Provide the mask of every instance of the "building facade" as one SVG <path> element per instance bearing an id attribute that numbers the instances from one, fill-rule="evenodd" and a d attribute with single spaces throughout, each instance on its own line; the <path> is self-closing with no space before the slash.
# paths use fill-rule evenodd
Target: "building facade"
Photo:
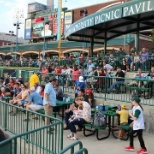
<path id="1" fill-rule="evenodd" d="M 16 44 L 16 35 L 7 33 L 4 33 L 0 32 L 0 46 L 5 46 L 12 45 Z M 25 39 L 21 37 L 19 38 L 18 39 L 18 44 L 27 44 L 27 42 L 28 41 L 24 40 Z"/>

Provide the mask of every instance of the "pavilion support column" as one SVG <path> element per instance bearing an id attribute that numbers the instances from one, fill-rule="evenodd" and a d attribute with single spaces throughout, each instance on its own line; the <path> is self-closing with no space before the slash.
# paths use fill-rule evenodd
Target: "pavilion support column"
<path id="1" fill-rule="evenodd" d="M 91 41 L 90 51 L 91 53 L 91 57 L 93 57 L 94 44 L 94 38 L 92 38 Z"/>
<path id="2" fill-rule="evenodd" d="M 135 46 L 137 51 L 139 52 L 140 46 L 139 42 L 140 38 L 140 24 L 141 23 L 137 22 L 137 30 L 135 38 Z"/>
<path id="3" fill-rule="evenodd" d="M 107 48 L 107 37 L 106 39 L 107 35 L 107 31 L 105 29 L 105 33 L 104 44 L 104 55 L 106 55 L 107 51 L 106 52 Z"/>

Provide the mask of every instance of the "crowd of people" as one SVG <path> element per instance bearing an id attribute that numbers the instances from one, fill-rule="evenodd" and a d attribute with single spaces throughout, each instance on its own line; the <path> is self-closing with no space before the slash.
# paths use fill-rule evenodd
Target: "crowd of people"
<path id="1" fill-rule="evenodd" d="M 90 122 L 91 118 L 91 109 L 94 105 L 94 93 L 93 88 L 96 88 L 96 90 L 101 87 L 103 90 L 105 81 L 103 77 L 113 75 L 112 72 L 115 68 L 113 64 L 112 55 L 111 53 L 110 61 L 103 61 L 101 65 L 96 65 L 92 60 L 82 61 L 80 58 L 79 65 L 58 66 L 50 66 L 42 65 L 41 61 L 40 59 L 39 71 L 31 75 L 28 82 L 25 82 L 20 76 L 18 79 L 8 78 L 5 79 L 3 78 L 0 79 L 0 85 L 1 91 L 0 95 L 3 100 L 5 96 L 9 96 L 12 98 L 8 103 L 26 108 L 28 110 L 39 111 L 37 110 L 44 109 L 45 111 L 45 115 L 52 116 L 53 109 L 56 105 L 56 99 L 63 101 L 63 92 L 59 85 L 60 84 L 66 84 L 67 87 L 72 83 L 74 87 L 74 91 L 75 95 L 74 98 L 74 102 L 65 112 L 65 121 L 66 125 L 63 129 L 69 129 L 71 133 L 66 137 L 72 140 L 78 140 L 77 131 L 82 130 L 84 123 Z M 132 104 L 132 111 L 126 114 L 125 110 L 126 106 L 122 106 L 121 112 L 117 111 L 117 113 L 121 116 L 125 117 L 129 115 L 133 121 L 133 128 L 130 135 L 130 146 L 126 147 L 125 150 L 130 151 L 134 151 L 133 138 L 134 132 L 137 132 L 138 136 L 141 146 L 141 148 L 138 152 L 138 154 L 147 153 L 147 151 L 142 137 L 142 133 L 144 128 L 143 109 L 140 103 L 140 99 L 137 97 L 133 97 Z M 113 89 L 120 85 L 124 84 L 124 80 L 126 72 L 131 68 L 131 62 L 129 66 L 127 60 L 123 60 L 121 67 L 116 67 L 117 73 L 114 75 L 117 77 L 116 81 L 110 84 L 108 88 L 108 93 L 111 93 Z M 135 74 L 134 78 L 145 78 L 142 74 L 142 69 L 138 68 L 138 73 Z M 144 69 L 147 58 L 143 59 L 144 55 L 140 61 L 140 66 Z M 148 75 L 152 78 L 154 77 L 154 67 L 152 67 Z M 124 121 L 121 117 L 121 124 L 129 123 L 127 122 L 128 117 L 124 119 Z M 48 125 L 50 122 L 50 118 L 45 118 L 45 125 Z M 148 83 L 143 86 L 147 87 L 152 86 L 152 82 L 148 82 Z M 45 84 L 40 85 L 40 75 Z M 13 110 L 12 114 L 14 117 L 17 113 L 17 110 Z M 119 138 L 121 137 L 122 131 L 119 131 Z M 143 52 L 145 55 L 146 50 L 143 48 Z M 84 55 L 80 56 L 84 59 Z M 66 77 L 61 75 L 67 75 L 67 79 Z M 76 129 L 76 125 L 78 125 L 78 129 Z M 135 84 L 134 82 L 129 84 Z M 30 119 L 24 119 L 26 121 Z M 121 115 L 124 113 L 125 116 Z"/>

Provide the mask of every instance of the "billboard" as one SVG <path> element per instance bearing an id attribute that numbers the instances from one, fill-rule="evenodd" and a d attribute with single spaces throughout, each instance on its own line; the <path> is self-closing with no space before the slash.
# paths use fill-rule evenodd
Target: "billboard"
<path id="1" fill-rule="evenodd" d="M 35 19 L 30 19 L 31 21 L 31 28 L 30 26 L 28 27 L 27 25 L 28 23 L 27 18 L 25 25 L 26 23 L 25 30 L 25 39 L 33 39 L 37 38 L 52 37 L 57 35 L 57 31 L 58 23 L 57 14 L 53 14 L 43 17 L 33 18 Z M 61 31 L 63 34 L 64 30 L 64 18 L 61 18 L 61 22 L 62 22 L 61 27 Z"/>
<path id="2" fill-rule="evenodd" d="M 31 19 L 26 19 L 25 22 L 25 39 L 31 39 Z"/>
<path id="3" fill-rule="evenodd" d="M 68 11 L 70 12 L 65 12 L 65 16 L 64 21 L 65 25 L 64 23 L 65 27 L 65 29 L 64 27 L 65 31 L 70 27 L 70 26 L 73 22 L 73 15 L 72 11 Z"/>

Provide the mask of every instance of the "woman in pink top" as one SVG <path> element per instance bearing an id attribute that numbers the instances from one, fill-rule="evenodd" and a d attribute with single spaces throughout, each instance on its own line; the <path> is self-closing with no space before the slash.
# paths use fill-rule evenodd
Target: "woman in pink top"
<path id="1" fill-rule="evenodd" d="M 77 66 L 74 66 L 74 70 L 72 72 L 72 81 L 80 80 L 79 79 L 79 75 L 80 77 L 81 73 L 78 69 Z"/>
<path id="2" fill-rule="evenodd" d="M 48 74 L 48 70 L 46 66 L 44 66 L 42 70 L 42 74 L 43 80 L 45 79 Z"/>

